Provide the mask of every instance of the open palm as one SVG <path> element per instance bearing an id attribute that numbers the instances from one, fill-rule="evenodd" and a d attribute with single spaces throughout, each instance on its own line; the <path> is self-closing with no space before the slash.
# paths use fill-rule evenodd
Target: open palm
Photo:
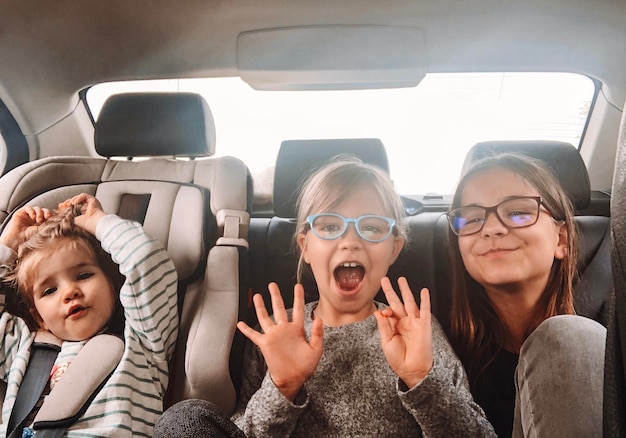
<path id="1" fill-rule="evenodd" d="M 292 312 L 292 318 L 290 322 L 277 283 L 270 283 L 269 288 L 272 304 L 273 318 L 269 316 L 261 296 L 257 293 L 253 298 L 256 312 L 262 333 L 250 328 L 245 322 L 241 321 L 236 325 L 241 332 L 260 348 L 265 360 L 272 380 L 281 393 L 292 402 L 304 384 L 315 371 L 322 355 L 323 337 L 323 323 L 317 319 L 313 321 L 310 342 L 306 338 L 304 328 L 304 291 L 302 285 L 298 284 L 294 287 L 294 304 Z"/>

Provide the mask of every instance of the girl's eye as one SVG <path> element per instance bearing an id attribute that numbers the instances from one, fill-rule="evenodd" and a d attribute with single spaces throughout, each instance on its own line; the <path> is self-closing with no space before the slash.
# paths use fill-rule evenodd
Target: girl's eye
<path id="1" fill-rule="evenodd" d="M 368 226 L 360 229 L 361 234 L 366 238 L 375 239 L 379 237 L 383 234 L 378 228 L 372 226 Z"/>
<path id="2" fill-rule="evenodd" d="M 54 293 L 57 289 L 56 287 L 51 287 L 44 290 L 41 295 L 44 296 L 50 295 L 50 294 Z"/>
<path id="3" fill-rule="evenodd" d="M 361 228 L 361 231 L 364 233 L 372 235 L 373 234 L 380 233 L 381 231 L 379 228 L 373 225 L 366 225 Z"/>
<path id="4" fill-rule="evenodd" d="M 85 272 L 87 273 L 82 273 L 78 275 L 77 279 L 80 280 L 85 280 L 93 276 L 94 274 L 90 272 Z"/>
<path id="5" fill-rule="evenodd" d="M 321 231 L 328 233 L 334 233 L 340 230 L 340 227 L 336 225 L 332 224 L 327 224 L 321 228 Z"/>
<path id="6" fill-rule="evenodd" d="M 512 217 L 525 215 L 530 214 L 526 212 L 521 210 L 516 210 L 508 213 L 508 215 Z"/>
<path id="7" fill-rule="evenodd" d="M 466 217 L 465 220 L 465 224 L 479 223 L 483 221 L 485 219 L 481 217 Z"/>

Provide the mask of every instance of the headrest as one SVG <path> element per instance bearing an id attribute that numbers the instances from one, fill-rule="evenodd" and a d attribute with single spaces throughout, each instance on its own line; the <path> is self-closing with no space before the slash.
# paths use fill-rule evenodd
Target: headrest
<path id="1" fill-rule="evenodd" d="M 389 174 L 389 165 L 387 155 L 381 139 L 367 138 L 362 139 L 327 139 L 305 140 L 287 140 L 282 142 L 278 154 L 275 167 L 273 193 L 274 215 L 281 217 L 292 218 L 296 217 L 296 202 L 302 184 L 308 175 L 318 169 L 330 159 L 340 154 L 356 156 L 364 162 L 379 167 Z"/>
<path id="2" fill-rule="evenodd" d="M 463 167 L 463 173 L 469 169 L 473 163 L 483 158 L 507 152 L 514 152 L 526 155 L 543 161 L 552 169 L 565 191 L 570 197 L 575 209 L 580 210 L 584 209 L 589 205 L 590 197 L 590 185 L 588 173 L 584 162 L 577 149 L 568 143 L 555 141 L 489 141 L 478 143 L 471 148 L 466 157 Z"/>
<path id="3" fill-rule="evenodd" d="M 97 153 L 105 157 L 120 156 L 126 157 L 141 156 L 174 156 L 196 157 L 213 155 L 215 150 L 215 129 L 213 117 L 207 103 L 200 95 L 192 93 L 127 93 L 112 96 L 105 101 L 95 126 L 95 145 Z"/>

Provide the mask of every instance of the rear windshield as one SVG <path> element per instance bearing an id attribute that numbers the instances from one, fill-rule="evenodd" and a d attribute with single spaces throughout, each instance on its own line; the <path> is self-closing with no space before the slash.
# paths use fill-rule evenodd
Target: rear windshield
<path id="1" fill-rule="evenodd" d="M 236 156 L 245 162 L 253 174 L 256 195 L 270 194 L 272 189 L 273 167 L 281 141 L 295 139 L 354 138 L 380 138 L 388 151 L 391 175 L 399 192 L 404 195 L 417 195 L 430 193 L 451 194 L 454 190 L 466 152 L 477 142 L 489 140 L 551 140 L 564 141 L 579 147 L 596 90 L 594 82 L 586 76 L 564 73 L 458 73 L 454 74 L 429 74 L 417 87 L 396 89 L 335 91 L 256 91 L 238 78 L 217 78 L 137 81 L 97 84 L 87 91 L 87 104 L 96 119 L 104 100 L 112 94 L 133 91 L 197 92 L 205 98 L 213 113 L 217 135 L 216 155 Z"/>

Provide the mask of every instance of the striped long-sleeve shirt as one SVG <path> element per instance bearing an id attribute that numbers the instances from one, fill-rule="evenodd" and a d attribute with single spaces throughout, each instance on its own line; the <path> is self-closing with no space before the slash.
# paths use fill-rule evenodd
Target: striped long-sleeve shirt
<path id="1" fill-rule="evenodd" d="M 107 215 L 98 222 L 96 235 L 104 250 L 110 254 L 126 278 L 120 292 L 120 299 L 125 313 L 125 348 L 122 359 L 112 375 L 81 418 L 68 429 L 66 437 L 101 437 L 152 436 L 153 426 L 162 411 L 164 394 L 169 380 L 168 362 L 173 353 L 178 329 L 177 298 L 177 277 L 174 265 L 159 242 L 147 236 L 139 224 L 121 219 L 113 215 Z M 7 389 L 3 405 L 0 436 L 6 436 L 5 429 L 27 366 L 34 335 L 21 319 L 5 312 L 0 317 L 0 332 L 3 336 L 0 352 L 0 379 L 7 381 Z M 56 364 L 72 361 L 87 341 L 77 342 L 63 342 Z"/>

